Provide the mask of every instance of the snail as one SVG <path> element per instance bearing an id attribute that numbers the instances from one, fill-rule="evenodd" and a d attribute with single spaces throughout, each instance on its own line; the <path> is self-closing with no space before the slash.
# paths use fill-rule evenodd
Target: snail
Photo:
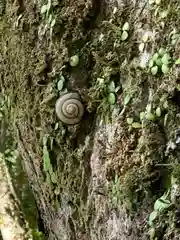
<path id="1" fill-rule="evenodd" d="M 82 103 L 81 103 L 79 95 L 76 93 L 67 93 L 62 96 L 56 101 L 55 110 L 58 117 L 63 123 L 70 125 L 76 124 L 80 122 L 84 113 L 84 108 Z"/>

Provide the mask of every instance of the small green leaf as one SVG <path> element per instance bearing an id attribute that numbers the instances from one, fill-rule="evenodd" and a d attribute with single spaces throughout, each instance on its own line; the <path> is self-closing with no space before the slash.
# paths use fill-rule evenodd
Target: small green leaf
<path id="1" fill-rule="evenodd" d="M 160 14 L 161 19 L 162 18 L 166 18 L 168 15 L 168 10 L 164 10 L 166 11 L 162 11 Z"/>
<path id="2" fill-rule="evenodd" d="M 146 119 L 150 121 L 154 121 L 155 120 L 155 116 L 150 112 L 147 112 L 146 115 Z"/>
<path id="3" fill-rule="evenodd" d="M 53 28 L 56 22 L 56 19 L 53 19 L 51 23 L 51 28 Z"/>
<path id="4" fill-rule="evenodd" d="M 51 0 L 48 0 L 47 9 L 48 13 L 50 11 L 51 5 Z"/>
<path id="5" fill-rule="evenodd" d="M 158 52 L 161 57 L 163 57 L 166 52 L 167 51 L 163 48 L 160 48 Z"/>
<path id="6" fill-rule="evenodd" d="M 165 74 L 167 74 L 169 71 L 169 67 L 167 66 L 169 65 L 163 64 L 161 68 L 162 72 Z"/>
<path id="7" fill-rule="evenodd" d="M 159 58 L 155 61 L 157 66 L 162 66 L 162 63 L 161 58 Z"/>
<path id="8" fill-rule="evenodd" d="M 129 23 L 127 22 L 126 21 L 122 28 L 123 31 L 129 31 L 130 27 Z"/>
<path id="9" fill-rule="evenodd" d="M 49 167 L 48 171 L 50 175 L 53 173 L 53 168 L 51 163 L 49 166 Z"/>
<path id="10" fill-rule="evenodd" d="M 158 59 L 159 55 L 158 53 L 155 53 L 152 58 L 154 62 L 155 61 Z"/>
<path id="11" fill-rule="evenodd" d="M 116 90 L 115 85 L 114 81 L 111 81 L 108 86 L 109 93 L 110 92 L 115 92 L 115 88 Z"/>
<path id="12" fill-rule="evenodd" d="M 177 43 L 178 39 L 172 39 L 171 42 L 172 45 L 175 45 Z"/>
<path id="13" fill-rule="evenodd" d="M 148 222 L 150 226 L 152 226 L 154 221 L 158 216 L 158 212 L 156 211 L 155 211 L 151 212 L 151 214 L 149 215 L 149 219 Z"/>
<path id="14" fill-rule="evenodd" d="M 115 92 L 117 93 L 121 88 L 122 87 L 118 86 L 115 88 Z"/>
<path id="15" fill-rule="evenodd" d="M 57 130 L 59 126 L 59 125 L 58 121 L 55 125 L 54 131 L 55 130 Z"/>
<path id="16" fill-rule="evenodd" d="M 46 176 L 46 182 L 50 187 L 51 183 L 51 179 L 49 173 L 47 171 Z"/>
<path id="17" fill-rule="evenodd" d="M 145 43 L 140 43 L 139 46 L 139 51 L 142 52 L 143 52 L 145 45 Z"/>
<path id="18" fill-rule="evenodd" d="M 161 2 L 161 0 L 156 0 L 156 4 L 159 5 Z"/>
<path id="19" fill-rule="evenodd" d="M 171 38 L 174 40 L 178 40 L 180 36 L 180 34 L 176 33 L 174 34 L 173 34 Z"/>
<path id="20" fill-rule="evenodd" d="M 141 124 L 137 122 L 133 122 L 132 125 L 132 127 L 137 129 L 142 128 L 142 125 Z"/>
<path id="21" fill-rule="evenodd" d="M 140 119 L 142 122 L 145 118 L 145 112 L 140 112 Z"/>
<path id="22" fill-rule="evenodd" d="M 47 5 L 43 5 L 41 9 L 41 14 L 42 14 L 46 13 L 47 9 Z"/>
<path id="23" fill-rule="evenodd" d="M 167 64 L 165 65 L 169 64 L 169 60 L 171 59 L 170 55 L 167 53 L 165 53 L 162 58 L 161 60 L 163 64 Z"/>
<path id="24" fill-rule="evenodd" d="M 78 65 L 79 61 L 79 56 L 77 55 L 75 55 L 69 58 L 71 59 L 69 60 L 70 66 L 75 67 Z"/>
<path id="25" fill-rule="evenodd" d="M 169 114 L 167 113 L 164 118 L 164 126 L 166 127 Z"/>
<path id="26" fill-rule="evenodd" d="M 119 175 L 115 174 L 115 178 L 114 183 L 117 184 L 118 182 L 118 176 Z"/>
<path id="27" fill-rule="evenodd" d="M 154 60 L 152 59 L 150 59 L 149 64 L 149 68 L 152 68 L 154 65 Z"/>
<path id="28" fill-rule="evenodd" d="M 142 41 L 145 43 L 148 41 L 149 35 L 147 32 L 145 32 L 142 37 Z"/>
<path id="29" fill-rule="evenodd" d="M 124 102 L 123 102 L 125 106 L 130 102 L 131 98 L 131 96 L 127 94 L 124 99 Z"/>
<path id="30" fill-rule="evenodd" d="M 133 122 L 133 118 L 127 118 L 127 122 L 130 126 Z"/>
<path id="31" fill-rule="evenodd" d="M 155 66 L 151 68 L 151 72 L 154 76 L 155 75 L 158 73 L 158 66 Z"/>
<path id="32" fill-rule="evenodd" d="M 45 172 L 49 171 L 51 163 L 50 162 L 49 152 L 48 151 L 46 146 L 44 146 L 43 151 L 43 156 L 44 170 Z"/>
<path id="33" fill-rule="evenodd" d="M 51 179 L 52 183 L 56 184 L 57 182 L 57 174 L 54 172 L 52 172 L 51 175 Z"/>
<path id="34" fill-rule="evenodd" d="M 146 111 L 147 113 L 151 112 L 152 108 L 151 102 L 150 104 L 147 104 L 146 109 Z"/>
<path id="35" fill-rule="evenodd" d="M 121 40 L 124 41 L 128 38 L 128 32 L 127 31 L 123 31 L 121 36 Z"/>
<path id="36" fill-rule="evenodd" d="M 110 105 L 114 105 L 116 101 L 116 97 L 114 93 L 109 93 L 108 97 L 108 101 Z"/>
<path id="37" fill-rule="evenodd" d="M 63 88 L 64 82 L 61 80 L 59 80 L 57 86 L 58 91 L 61 91 Z"/>
<path id="38" fill-rule="evenodd" d="M 49 170 L 51 166 L 50 158 L 49 153 L 47 148 L 47 144 L 46 146 L 48 138 L 46 134 L 43 138 L 43 164 L 44 170 L 45 172 L 49 171 Z"/>
<path id="39" fill-rule="evenodd" d="M 170 207 L 171 206 L 171 202 L 170 201 L 166 199 L 162 200 L 160 197 L 159 199 L 157 199 L 154 205 L 154 210 L 158 212 L 161 212 L 166 209 Z"/>
<path id="40" fill-rule="evenodd" d="M 157 117 L 161 117 L 161 108 L 159 106 L 156 110 L 156 115 Z"/>
<path id="41" fill-rule="evenodd" d="M 179 65 L 180 63 L 180 58 L 176 60 L 175 63 L 177 65 Z"/>
<path id="42" fill-rule="evenodd" d="M 52 20 L 52 14 L 49 15 L 48 23 L 50 24 Z"/>
<path id="43" fill-rule="evenodd" d="M 149 0 L 149 4 L 151 5 L 155 3 L 155 0 Z"/>
<path id="44" fill-rule="evenodd" d="M 151 240 L 158 240 L 156 239 L 155 238 L 156 231 L 155 228 L 151 227 L 148 233 L 149 233 L 150 239 Z"/>

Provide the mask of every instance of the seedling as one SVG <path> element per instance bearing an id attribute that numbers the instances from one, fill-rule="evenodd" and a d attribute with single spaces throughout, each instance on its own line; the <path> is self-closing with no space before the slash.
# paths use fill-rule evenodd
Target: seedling
<path id="1" fill-rule="evenodd" d="M 50 0 L 48 0 L 48 3 L 43 5 L 41 8 L 41 15 L 42 15 L 45 22 L 43 34 L 45 34 L 47 29 L 51 30 L 50 31 L 50 36 L 52 39 L 52 34 L 54 26 L 55 26 L 56 20 L 53 14 L 52 7 L 52 1 Z"/>
<path id="2" fill-rule="evenodd" d="M 130 26 L 128 22 L 125 22 L 125 23 L 122 28 L 121 40 L 124 41 L 128 38 L 129 35 L 128 32 L 130 28 Z"/>
<path id="3" fill-rule="evenodd" d="M 149 61 L 149 67 L 150 71 L 152 74 L 153 75 L 157 75 L 158 71 L 160 73 L 166 74 L 169 73 L 170 68 L 171 58 L 169 54 L 169 52 L 168 54 L 164 48 L 160 48 L 158 52 L 155 53 Z"/>

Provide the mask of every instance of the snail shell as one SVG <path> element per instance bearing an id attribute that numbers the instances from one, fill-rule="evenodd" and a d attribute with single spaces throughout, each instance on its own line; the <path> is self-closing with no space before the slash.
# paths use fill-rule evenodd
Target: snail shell
<path id="1" fill-rule="evenodd" d="M 84 113 L 84 108 L 80 100 L 80 98 L 78 94 L 76 93 L 66 93 L 66 94 L 60 97 L 57 101 L 55 106 L 55 110 L 57 115 L 60 120 L 66 124 L 67 124 L 71 125 L 79 123 Z"/>

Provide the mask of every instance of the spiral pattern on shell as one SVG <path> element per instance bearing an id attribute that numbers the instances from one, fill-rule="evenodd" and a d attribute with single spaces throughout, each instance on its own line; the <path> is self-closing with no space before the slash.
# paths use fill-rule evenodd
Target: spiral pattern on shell
<path id="1" fill-rule="evenodd" d="M 84 113 L 84 108 L 80 100 L 80 98 L 78 94 L 76 93 L 66 93 L 66 94 L 62 96 L 57 100 L 55 108 L 57 116 L 63 123 L 71 125 L 76 124 L 80 122 Z"/>

